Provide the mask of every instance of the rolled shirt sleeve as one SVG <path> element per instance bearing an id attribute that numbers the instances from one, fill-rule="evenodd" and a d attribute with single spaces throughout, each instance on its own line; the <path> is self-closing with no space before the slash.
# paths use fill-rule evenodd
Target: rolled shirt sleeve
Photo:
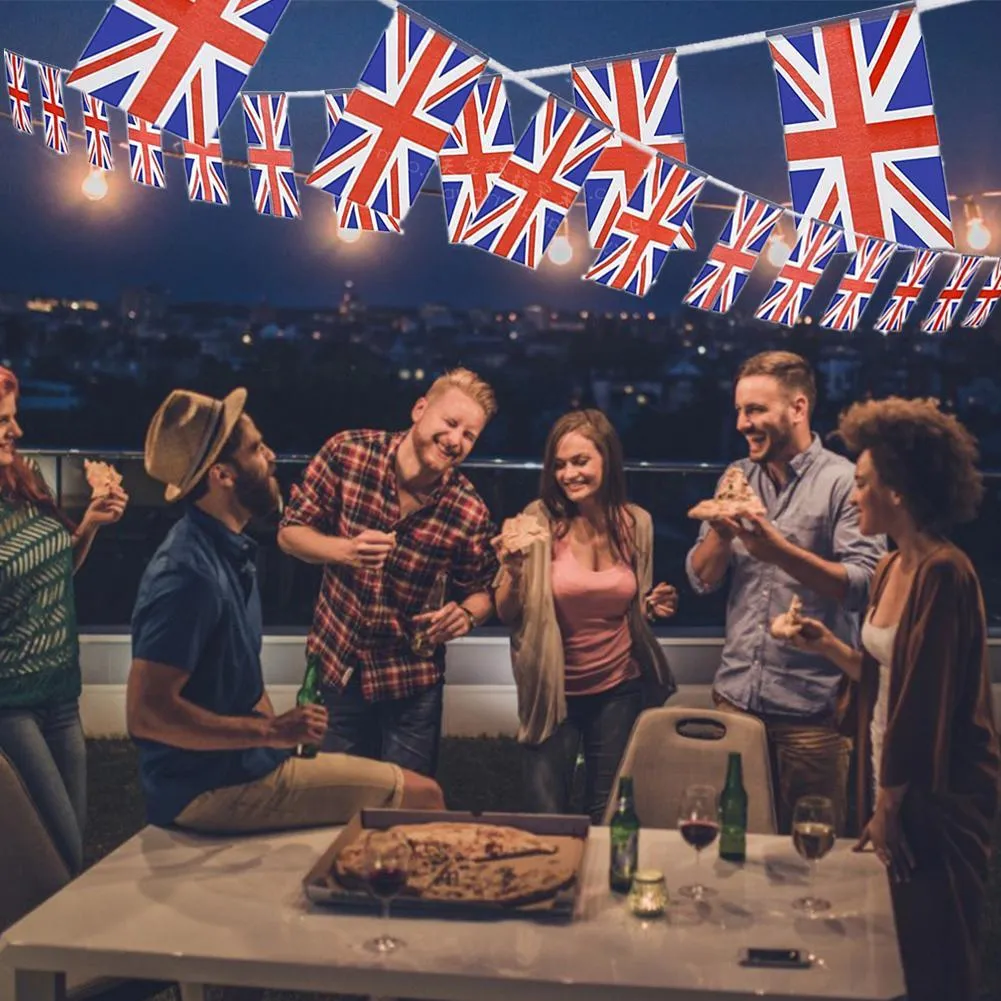
<path id="1" fill-rule="evenodd" d="M 703 596 L 711 594 L 719 590 L 723 585 L 726 579 L 725 573 L 717 583 L 711 585 L 704 583 L 694 570 L 693 561 L 694 552 L 705 539 L 712 528 L 708 522 L 702 521 L 696 541 L 686 556 L 685 565 L 686 576 L 693 591 L 698 595 Z M 722 475 L 714 488 L 713 496 L 715 496 L 722 479 Z"/>
<path id="2" fill-rule="evenodd" d="M 834 560 L 845 568 L 848 586 L 844 605 L 847 610 L 854 612 L 864 611 L 868 602 L 869 591 L 877 563 L 886 550 L 885 536 L 864 536 L 859 529 L 858 509 L 850 502 L 853 481 L 849 476 L 839 480 L 832 494 L 832 546 Z"/>
<path id="3" fill-rule="evenodd" d="M 335 435 L 322 448 L 308 465 L 300 482 L 292 486 L 289 501 L 285 508 L 281 524 L 282 528 L 297 525 L 310 527 L 326 534 L 333 534 L 340 505 L 341 477 L 339 456 L 340 436 Z"/>

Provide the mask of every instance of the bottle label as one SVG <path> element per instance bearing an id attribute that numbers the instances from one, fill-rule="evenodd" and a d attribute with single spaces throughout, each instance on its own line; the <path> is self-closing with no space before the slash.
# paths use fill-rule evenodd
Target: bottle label
<path id="1" fill-rule="evenodd" d="M 614 875 L 627 879 L 631 879 L 637 866 L 638 846 L 638 831 L 613 833 L 611 848 L 611 868 Z"/>

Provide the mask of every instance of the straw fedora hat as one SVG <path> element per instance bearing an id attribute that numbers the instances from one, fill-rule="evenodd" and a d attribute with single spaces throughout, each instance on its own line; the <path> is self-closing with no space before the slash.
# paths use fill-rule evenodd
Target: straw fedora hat
<path id="1" fill-rule="evenodd" d="M 148 428 L 144 449 L 145 469 L 150 476 L 166 485 L 165 498 L 168 503 L 182 499 L 212 466 L 241 416 L 246 402 L 247 390 L 238 387 L 222 401 L 187 390 L 173 390 L 154 415 Z"/>

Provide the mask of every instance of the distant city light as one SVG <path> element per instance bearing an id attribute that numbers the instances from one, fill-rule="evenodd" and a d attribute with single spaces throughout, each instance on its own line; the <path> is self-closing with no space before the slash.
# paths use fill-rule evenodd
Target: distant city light
<path id="1" fill-rule="evenodd" d="M 705 355 L 707 351 L 706 347 L 703 345 L 699 345 L 696 352 L 700 355 Z"/>
<path id="2" fill-rule="evenodd" d="M 586 321 L 589 317 L 589 312 L 586 310 L 581 310 L 579 313 L 579 318 Z"/>
<path id="3" fill-rule="evenodd" d="M 425 376 L 425 371 L 421 368 L 417 368 L 414 372 L 414 378 L 417 380 L 423 380 Z"/>
<path id="4" fill-rule="evenodd" d="M 623 392 L 627 395 L 632 395 L 635 391 L 634 385 L 628 384 L 623 387 Z"/>
<path id="5" fill-rule="evenodd" d="M 620 320 L 624 321 L 629 319 L 629 315 L 626 311 L 622 311 L 619 315 Z"/>
<path id="6" fill-rule="evenodd" d="M 412 375 L 411 371 L 408 369 L 400 369 L 398 373 L 399 378 L 404 381 L 407 381 L 411 379 Z"/>
<path id="7" fill-rule="evenodd" d="M 508 315 L 508 322 L 515 322 L 517 319 L 517 314 L 514 312 L 510 312 Z"/>
<path id="8" fill-rule="evenodd" d="M 513 341 L 517 340 L 519 335 L 517 331 L 511 330 L 508 335 L 510 340 Z"/>
<path id="9" fill-rule="evenodd" d="M 312 331 L 312 338 L 315 342 L 321 340 L 322 336 L 321 332 L 317 330 Z"/>
<path id="10" fill-rule="evenodd" d="M 646 314 L 647 320 L 652 322 L 656 320 L 656 314 L 651 311 Z"/>
<path id="11" fill-rule="evenodd" d="M 636 400 L 638 405 L 643 406 L 647 404 L 649 400 L 646 394 L 641 393 L 637 395 Z"/>
<path id="12" fill-rule="evenodd" d="M 81 190 L 87 199 L 93 201 L 99 201 L 106 197 L 109 190 L 105 172 L 97 168 L 92 168 L 90 172 L 84 180 L 81 186 Z"/>
<path id="13" fill-rule="evenodd" d="M 248 332 L 242 336 L 241 340 L 244 345 L 251 345 L 253 341 L 252 335 Z"/>

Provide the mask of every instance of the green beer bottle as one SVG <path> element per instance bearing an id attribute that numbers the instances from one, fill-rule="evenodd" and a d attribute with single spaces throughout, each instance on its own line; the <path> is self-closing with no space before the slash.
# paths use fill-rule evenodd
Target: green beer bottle
<path id="1" fill-rule="evenodd" d="M 314 704 L 320 704 L 322 700 L 320 690 L 320 666 L 319 655 L 315 654 L 307 654 L 305 675 L 296 697 L 296 706 L 304 706 Z M 295 756 L 305 758 L 315 758 L 318 752 L 317 746 L 313 744 L 300 744 L 296 747 Z"/>
<path id="2" fill-rule="evenodd" d="M 742 760 L 740 752 L 730 752 L 728 758 L 728 762 L 725 786 L 720 797 L 719 808 L 720 830 L 719 857 L 727 861 L 744 863 L 746 855 L 746 838 L 748 807 L 748 797 L 742 781 Z"/>
<path id="3" fill-rule="evenodd" d="M 610 856 L 609 879 L 610 889 L 616 893 L 628 893 L 637 867 L 640 826 L 640 821 L 635 810 L 633 790 L 633 779 L 629 776 L 621 776 L 619 781 L 618 806 L 610 824 Z"/>

